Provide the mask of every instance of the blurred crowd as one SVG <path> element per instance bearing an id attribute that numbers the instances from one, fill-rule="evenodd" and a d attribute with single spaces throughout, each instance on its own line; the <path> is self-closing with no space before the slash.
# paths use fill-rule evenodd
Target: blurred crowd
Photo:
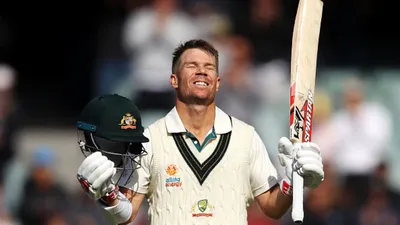
<path id="1" fill-rule="evenodd" d="M 168 81 L 171 70 L 171 53 L 178 44 L 193 38 L 203 38 L 213 43 L 220 53 L 220 73 L 222 85 L 217 97 L 217 105 L 230 114 L 254 126 L 264 141 L 273 163 L 277 165 L 276 145 L 280 137 L 288 135 L 288 113 L 291 35 L 296 4 L 283 0 L 254 0 L 247 4 L 236 1 L 186 0 L 154 0 L 150 1 L 128 1 L 129 13 L 119 22 L 105 20 L 100 29 L 99 51 L 96 66 L 94 95 L 109 93 L 118 93 L 131 99 L 135 102 L 143 115 L 144 125 L 148 125 L 168 112 L 174 106 L 174 94 Z M 326 177 L 321 186 L 314 190 L 305 190 L 305 225 L 400 225 L 400 195 L 399 150 L 400 138 L 397 132 L 400 122 L 395 116 L 400 112 L 400 104 L 396 97 L 400 95 L 400 70 L 367 70 L 326 68 L 318 70 L 313 127 L 313 141 L 319 144 L 323 155 Z M 63 158 L 54 147 L 44 143 L 38 146 L 30 146 L 29 163 L 21 161 L 15 139 L 22 125 L 18 123 L 19 107 L 15 90 L 18 80 L 18 71 L 8 64 L 0 64 L 0 225 L 107 225 L 96 206 L 79 188 L 71 190 L 65 188 L 65 179 L 54 174 L 58 164 Z M 291 225 L 290 212 L 279 221 L 269 220 L 254 203 L 249 209 L 249 225 Z M 142 225 L 147 224 L 146 209 L 145 205 L 133 224 Z M 77 168 L 70 166 L 68 176 L 75 176 Z M 105 1 L 111 9 L 119 1 Z"/>

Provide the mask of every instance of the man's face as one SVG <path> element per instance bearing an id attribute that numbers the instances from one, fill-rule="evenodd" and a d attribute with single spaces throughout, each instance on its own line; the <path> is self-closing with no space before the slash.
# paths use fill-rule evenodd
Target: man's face
<path id="1" fill-rule="evenodd" d="M 36 166 L 33 170 L 33 178 L 37 186 L 44 189 L 49 188 L 53 183 L 53 175 L 50 168 L 41 166 L 37 167 Z"/>
<path id="2" fill-rule="evenodd" d="M 361 91 L 359 90 L 346 90 L 344 94 L 344 100 L 345 108 L 352 114 L 357 113 L 360 105 L 362 104 L 363 100 L 363 95 Z"/>
<path id="3" fill-rule="evenodd" d="M 215 96 L 220 84 L 220 79 L 217 73 L 216 59 L 212 54 L 200 49 L 188 49 L 181 56 L 176 74 L 172 74 L 170 80 L 172 87 L 176 89 L 178 98 L 183 102 L 187 104 L 195 104 L 208 105 L 214 102 Z"/>

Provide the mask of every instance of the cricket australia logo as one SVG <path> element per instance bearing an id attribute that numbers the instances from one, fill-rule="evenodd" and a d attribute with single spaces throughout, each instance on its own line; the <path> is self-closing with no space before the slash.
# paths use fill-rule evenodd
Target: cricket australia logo
<path id="1" fill-rule="evenodd" d="M 132 113 L 126 113 L 122 118 L 119 125 L 120 125 L 121 129 L 136 129 L 136 119 L 130 114 Z"/>
<path id="2" fill-rule="evenodd" d="M 177 177 L 176 175 L 178 172 L 177 166 L 173 164 L 170 164 L 165 170 L 169 177 L 166 179 L 166 183 L 165 186 L 168 187 L 181 187 L 182 185 L 182 183 L 180 177 Z"/>
<path id="3" fill-rule="evenodd" d="M 200 199 L 197 203 L 193 204 L 191 212 L 193 218 L 194 217 L 213 217 L 214 213 L 214 206 L 209 203 L 207 199 L 202 199 L 201 201 Z"/>

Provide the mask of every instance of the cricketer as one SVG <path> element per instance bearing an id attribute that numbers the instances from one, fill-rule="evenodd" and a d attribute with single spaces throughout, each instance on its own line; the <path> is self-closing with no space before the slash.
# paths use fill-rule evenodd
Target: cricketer
<path id="1" fill-rule="evenodd" d="M 209 42 L 202 40 L 190 40 L 177 47 L 173 53 L 172 64 L 172 73 L 169 80 L 172 87 L 176 92 L 176 105 L 168 114 L 145 129 L 142 126 L 140 114 L 135 105 L 126 98 L 116 95 L 107 95 L 95 98 L 84 108 L 77 124 L 80 134 L 79 145 L 86 157 L 78 169 L 78 179 L 84 189 L 93 200 L 97 202 L 106 217 L 114 224 L 128 224 L 134 220 L 143 201 L 147 199 L 149 206 L 149 220 L 151 225 L 187 225 L 191 224 L 206 225 L 247 225 L 247 208 L 252 201 L 256 201 L 266 216 L 275 219 L 281 218 L 292 205 L 292 171 L 296 172 L 304 178 L 305 187 L 317 188 L 324 179 L 323 165 L 319 147 L 314 143 L 303 143 L 296 155 L 293 150 L 293 145 L 286 136 L 279 139 L 278 148 L 280 165 L 285 173 L 279 174 L 269 158 L 268 153 L 260 137 L 253 127 L 227 114 L 217 107 L 214 100 L 222 81 L 218 74 L 218 52 Z"/>

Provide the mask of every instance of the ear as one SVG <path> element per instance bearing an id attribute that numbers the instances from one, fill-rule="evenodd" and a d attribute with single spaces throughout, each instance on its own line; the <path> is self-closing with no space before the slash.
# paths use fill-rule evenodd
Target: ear
<path id="1" fill-rule="evenodd" d="M 219 91 L 220 85 L 220 80 L 221 80 L 219 76 L 217 78 L 216 87 L 216 91 Z"/>
<path id="2" fill-rule="evenodd" d="M 178 78 L 176 74 L 171 74 L 170 79 L 170 83 L 173 88 L 176 89 L 178 88 Z"/>

